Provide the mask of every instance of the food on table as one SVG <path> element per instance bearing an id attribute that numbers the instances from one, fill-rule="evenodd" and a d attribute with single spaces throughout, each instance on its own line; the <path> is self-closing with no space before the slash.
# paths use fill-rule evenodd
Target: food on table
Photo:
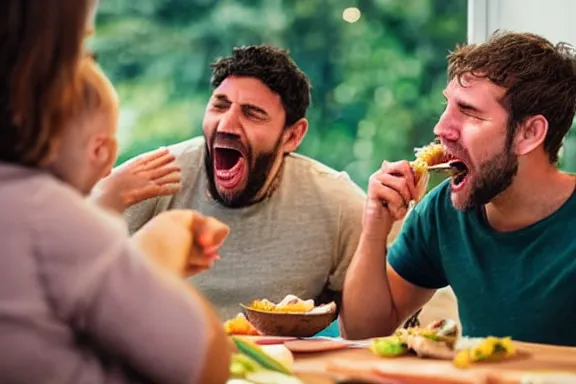
<path id="1" fill-rule="evenodd" d="M 516 350 L 510 337 L 501 338 L 491 337 L 492 336 L 485 338 L 475 338 L 471 339 L 463 338 L 457 344 L 455 349 L 458 351 L 454 358 L 454 365 L 460 368 L 465 368 L 471 365 L 473 362 L 489 360 L 491 361 L 504 359 L 516 355 Z"/>
<path id="2" fill-rule="evenodd" d="M 493 337 L 469 339 L 465 338 L 458 339 L 458 327 L 455 321 L 446 319 L 434 322 L 424 328 L 418 327 L 397 330 L 392 336 L 376 338 L 371 341 L 370 350 L 375 354 L 382 357 L 392 357 L 404 355 L 414 351 L 419 357 L 452 360 L 455 366 L 461 368 L 467 367 L 473 362 L 485 360 L 493 360 L 511 357 L 517 354 L 510 338 L 499 338 Z"/>
<path id="3" fill-rule="evenodd" d="M 227 320 L 224 325 L 225 332 L 229 335 L 237 335 L 256 336 L 261 335 L 252 324 L 248 321 L 243 313 L 239 313 L 235 318 Z"/>
<path id="4" fill-rule="evenodd" d="M 234 343 L 239 352 L 250 358 L 265 369 L 271 370 L 287 374 L 291 374 L 290 369 L 284 364 L 273 358 L 263 350 L 263 348 L 249 340 L 239 337 L 232 337 Z"/>
<path id="5" fill-rule="evenodd" d="M 246 373 L 253 372 L 264 369 L 257 363 L 246 355 L 239 353 L 233 353 L 231 360 L 230 371 L 232 377 L 245 377 Z"/>
<path id="6" fill-rule="evenodd" d="M 388 337 L 373 339 L 371 349 L 375 354 L 385 357 L 398 356 L 413 351 L 420 357 L 430 357 L 444 359 L 450 359 L 454 357 L 453 347 L 458 331 L 458 327 L 455 321 L 449 320 L 440 320 L 432 323 L 424 328 L 418 327 L 414 327 L 406 329 L 398 329 L 394 335 Z"/>
<path id="7" fill-rule="evenodd" d="M 294 295 L 288 295 L 277 304 L 266 299 L 260 300 L 255 300 L 248 306 L 250 309 L 268 312 L 287 313 L 300 313 L 313 314 L 330 313 L 336 311 L 336 306 L 334 302 L 328 304 L 324 304 L 319 306 L 315 306 L 314 300 L 303 300 Z"/>
<path id="8" fill-rule="evenodd" d="M 302 384 L 302 381 L 295 377 L 285 363 L 273 358 L 270 354 L 266 353 L 261 347 L 248 340 L 233 336 L 233 340 L 239 352 L 233 354 L 230 367 L 231 379 L 227 384 L 232 384 L 251 383 L 256 384 L 260 383 L 273 384 Z"/>
<path id="9" fill-rule="evenodd" d="M 384 337 L 373 339 L 370 345 L 369 349 L 375 354 L 382 357 L 393 357 L 402 355 L 406 354 L 409 350 L 408 346 L 401 337 L 397 336 L 391 336 L 387 337 Z"/>

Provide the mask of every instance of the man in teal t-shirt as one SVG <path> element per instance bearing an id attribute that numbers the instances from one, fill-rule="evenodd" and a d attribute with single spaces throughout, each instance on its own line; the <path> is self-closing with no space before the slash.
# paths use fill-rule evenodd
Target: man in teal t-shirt
<path id="1" fill-rule="evenodd" d="M 572 125 L 576 108 L 576 58 L 574 51 L 561 44 L 556 46 L 540 36 L 528 33 L 497 32 L 487 42 L 459 47 L 448 56 L 448 84 L 444 92 L 446 107 L 433 131 L 444 149 L 441 161 L 451 163 L 454 171 L 451 177 L 422 198 L 427 173 L 408 161 L 386 162 L 370 179 L 360 241 L 345 278 L 341 322 L 343 335 L 350 339 L 389 335 L 406 318 L 423 306 L 439 288 L 450 285 L 457 297 L 463 335 L 472 337 L 507 336 L 523 341 L 576 346 L 576 177 L 557 169 L 558 154 L 564 137 Z M 418 202 L 408 216 L 396 241 L 387 250 L 386 241 L 393 223 L 404 218 L 412 201 Z"/>
<path id="2" fill-rule="evenodd" d="M 464 335 L 474 337 L 513 335 L 517 339 L 544 343 L 576 345 L 576 323 L 576 239 L 572 228 L 576 228 L 576 194 L 572 195 L 556 212 L 544 219 L 524 228 L 508 232 L 497 232 L 487 222 L 482 209 L 461 212 L 455 209 L 450 200 L 450 184 L 446 181 L 426 195 L 408 216 L 405 223 L 405 229 L 388 252 L 388 262 L 396 272 L 408 281 L 421 287 L 436 289 L 450 285 L 457 295 L 460 318 Z"/>

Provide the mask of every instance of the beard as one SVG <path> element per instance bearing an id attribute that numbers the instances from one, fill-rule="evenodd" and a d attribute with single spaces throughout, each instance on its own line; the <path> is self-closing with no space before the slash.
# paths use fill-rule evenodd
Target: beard
<path id="1" fill-rule="evenodd" d="M 205 136 L 205 154 L 204 163 L 208 181 L 208 190 L 212 197 L 221 204 L 229 208 L 242 208 L 257 203 L 267 196 L 265 193 L 260 199 L 255 199 L 270 177 L 271 172 L 275 161 L 281 154 L 282 135 L 279 137 L 272 150 L 255 154 L 251 146 L 247 147 L 245 153 L 247 168 L 246 170 L 248 177 L 245 187 L 242 190 L 231 193 L 221 193 L 216 186 L 214 171 L 214 159 L 212 153 L 214 153 L 214 143 L 217 137 L 222 137 L 228 141 L 235 141 L 239 144 L 241 144 L 240 140 L 237 136 L 223 133 L 216 133 L 208 140 Z"/>
<path id="2" fill-rule="evenodd" d="M 518 157 L 512 151 L 512 133 L 508 133 L 503 151 L 497 154 L 490 159 L 481 164 L 476 173 L 477 174 L 473 181 L 471 192 L 465 204 L 464 210 L 475 210 L 485 205 L 507 189 L 512 183 L 518 171 Z"/>

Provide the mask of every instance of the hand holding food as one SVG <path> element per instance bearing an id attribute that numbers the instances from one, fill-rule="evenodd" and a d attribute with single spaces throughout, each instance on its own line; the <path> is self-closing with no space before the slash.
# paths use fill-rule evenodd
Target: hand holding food
<path id="1" fill-rule="evenodd" d="M 419 201 L 425 193 L 429 181 L 430 175 L 428 168 L 435 165 L 442 164 L 446 159 L 444 147 L 440 144 L 436 143 L 432 143 L 416 150 L 416 159 L 410 163 L 413 170 L 416 186 L 416 191 L 415 201 Z"/>
<path id="2" fill-rule="evenodd" d="M 379 170 L 371 176 L 368 188 L 368 197 L 364 217 L 364 224 L 365 230 L 374 232 L 375 234 L 388 233 L 393 222 L 403 219 L 406 214 L 411 203 L 420 201 L 426 191 L 430 176 L 430 170 L 441 165 L 440 169 L 455 172 L 461 162 L 456 161 L 452 164 L 452 159 L 442 144 L 432 143 L 416 150 L 415 160 L 411 162 L 403 161 L 390 163 L 385 161 Z"/>
<path id="3" fill-rule="evenodd" d="M 189 210 L 170 210 L 162 213 L 155 217 L 134 234 L 133 241 L 153 260 L 164 269 L 184 277 L 189 276 L 202 270 L 210 268 L 219 257 L 217 252 L 229 233 L 229 227 L 213 218 L 203 216 L 197 212 Z"/>

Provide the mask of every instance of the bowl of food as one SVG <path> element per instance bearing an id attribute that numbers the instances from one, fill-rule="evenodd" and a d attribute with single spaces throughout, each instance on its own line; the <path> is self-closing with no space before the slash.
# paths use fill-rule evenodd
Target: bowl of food
<path id="1" fill-rule="evenodd" d="M 293 295 L 288 295 L 282 301 L 277 304 L 266 299 L 253 301 L 250 305 L 241 304 L 247 319 L 260 334 L 268 336 L 311 337 L 323 330 L 337 318 L 336 304 L 333 302 L 316 306 L 313 300 L 303 300 Z"/>

